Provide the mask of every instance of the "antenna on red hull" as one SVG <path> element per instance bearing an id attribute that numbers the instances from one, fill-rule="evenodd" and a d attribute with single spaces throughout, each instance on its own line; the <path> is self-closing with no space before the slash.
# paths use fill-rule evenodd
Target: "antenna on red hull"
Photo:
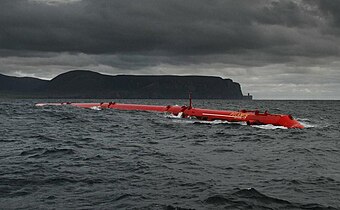
<path id="1" fill-rule="evenodd" d="M 189 93 L 189 109 L 193 108 L 192 107 L 192 95 L 190 91 Z"/>

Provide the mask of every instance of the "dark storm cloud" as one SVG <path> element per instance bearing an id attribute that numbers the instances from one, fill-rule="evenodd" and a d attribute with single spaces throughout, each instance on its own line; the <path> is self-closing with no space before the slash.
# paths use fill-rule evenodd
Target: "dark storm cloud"
<path id="1" fill-rule="evenodd" d="M 311 0 L 311 2 L 305 1 L 307 2 L 305 3 L 312 3 L 316 4 L 319 8 L 324 14 L 324 15 L 329 17 L 331 19 L 333 26 L 340 27 L 340 15 L 339 10 L 340 12 L 340 1 L 336 0 Z"/>
<path id="2" fill-rule="evenodd" d="M 191 0 L 134 0 L 117 1 L 101 0 L 88 0 L 78 1 L 67 4 L 47 4 L 43 1 L 14 0 L 0 2 L 0 48 L 5 50 L 63 52 L 81 52 L 90 54 L 133 53 L 145 52 L 156 55 L 165 54 L 199 55 L 229 53 L 235 54 L 242 53 L 246 50 L 267 51 L 291 54 L 308 55 L 311 51 L 310 49 L 304 50 L 305 36 L 310 37 L 316 45 L 324 40 L 317 38 L 317 31 L 307 31 L 317 24 L 318 18 L 312 10 L 295 1 L 243 0 L 245 1 L 225 0 L 205 0 L 201 1 Z M 321 50 L 326 54 L 338 54 L 337 50 L 326 50 Z M 283 48 L 301 46 L 299 50 L 287 51 Z M 297 29 L 291 32 L 286 32 L 287 27 Z M 273 26 L 266 29 L 262 26 Z"/>
<path id="3" fill-rule="evenodd" d="M 243 90 L 253 92 L 257 98 L 281 98 L 286 96 L 292 98 L 333 98 L 340 90 L 340 74 L 339 70 L 340 38 L 340 1 L 336 0 L 4 0 L 0 2 L 0 72 L 10 75 L 21 76 L 36 76 L 42 78 L 51 78 L 61 73 L 74 69 L 87 69 L 110 74 L 188 74 L 213 75 L 232 78 L 242 84 Z"/>
<path id="4" fill-rule="evenodd" d="M 264 5 L 257 15 L 256 20 L 264 24 L 281 25 L 291 27 L 301 27 L 306 26 L 306 27 L 310 26 L 314 24 L 313 15 L 310 10 L 307 10 L 300 5 L 293 1 L 274 1 L 268 4 Z"/>

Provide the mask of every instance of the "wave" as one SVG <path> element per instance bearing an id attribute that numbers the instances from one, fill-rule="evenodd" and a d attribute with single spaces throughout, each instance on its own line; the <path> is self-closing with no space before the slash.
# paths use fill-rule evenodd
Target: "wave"
<path id="1" fill-rule="evenodd" d="M 221 124 L 236 125 L 247 125 L 247 123 L 245 122 L 231 122 L 219 120 L 210 121 L 206 121 L 198 120 L 194 118 L 182 118 L 182 113 L 179 113 L 179 115 L 167 114 L 165 114 L 166 119 L 167 118 L 174 119 L 171 121 L 178 123 L 182 123 L 187 124 L 185 123 L 192 124 L 206 124 L 217 125 Z M 270 124 L 266 124 L 268 125 L 251 125 L 251 127 L 255 128 L 268 130 L 283 129 L 289 129 L 283 126 L 277 126 Z M 296 119 L 306 128 L 312 128 L 316 127 L 316 125 L 309 123 L 311 122 L 307 119 Z"/>
<path id="2" fill-rule="evenodd" d="M 75 154 L 75 151 L 73 149 L 69 149 L 63 148 L 59 149 L 55 148 L 51 149 L 37 148 L 35 148 L 33 149 L 21 152 L 20 155 L 21 156 L 27 156 L 31 158 L 37 158 L 50 157 L 54 158 L 63 157 L 66 155 L 71 155 Z"/>
<path id="3" fill-rule="evenodd" d="M 297 118 L 298 121 L 306 128 L 310 128 L 319 127 L 315 124 L 313 124 L 311 120 L 307 118 Z"/>
<path id="4" fill-rule="evenodd" d="M 99 111 L 103 109 L 99 106 L 92 106 L 94 107 L 90 107 L 90 109 Z"/>
<path id="5" fill-rule="evenodd" d="M 191 124 L 203 124 L 218 125 L 222 124 L 231 125 L 235 125 L 248 126 L 246 122 L 231 122 L 218 120 L 210 121 L 204 121 L 195 119 L 187 118 L 183 118 L 176 116 L 172 116 L 166 115 L 167 119 L 168 118 L 174 119 L 171 121 L 176 123 Z M 276 126 L 269 124 L 267 125 L 251 125 L 250 127 L 261 129 L 269 130 L 278 129 L 289 129 L 283 126 Z"/>
<path id="6" fill-rule="evenodd" d="M 281 126 L 276 126 L 269 124 L 265 125 L 251 125 L 251 127 L 263 129 L 267 130 L 280 129 L 288 129 L 287 127 Z"/>
<path id="7" fill-rule="evenodd" d="M 179 113 L 178 115 L 168 114 L 163 115 L 167 118 L 173 119 L 172 121 L 176 123 L 193 124 L 210 124 L 215 125 L 222 124 L 239 125 L 247 125 L 246 122 L 231 122 L 219 120 L 210 121 L 202 120 L 198 120 L 195 118 L 183 118 L 182 115 L 184 113 Z"/>
<path id="8" fill-rule="evenodd" d="M 328 206 L 327 207 L 322 205 L 313 203 L 309 204 L 303 204 L 290 202 L 286 200 L 265 195 L 253 188 L 249 188 L 247 189 L 236 189 L 236 191 L 228 195 L 217 195 L 211 196 L 204 200 L 205 203 L 209 205 L 219 206 L 219 207 L 227 209 L 321 209 L 319 210 L 328 209 L 336 209 L 336 208 Z"/>

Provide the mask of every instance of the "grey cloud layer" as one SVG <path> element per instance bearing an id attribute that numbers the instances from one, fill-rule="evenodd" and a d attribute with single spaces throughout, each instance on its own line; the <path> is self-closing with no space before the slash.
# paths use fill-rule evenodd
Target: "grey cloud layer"
<path id="1" fill-rule="evenodd" d="M 100 0 L 89 0 L 77 1 L 67 4 L 52 5 L 37 1 L 12 0 L 0 2 L 0 49 L 15 50 L 60 52 L 81 52 L 90 54 L 131 53 L 145 52 L 153 54 L 170 54 L 199 55 L 229 53 L 241 53 L 245 50 L 261 51 L 273 54 L 308 56 L 320 56 L 337 55 L 340 49 L 333 44 L 334 41 L 339 42 L 338 37 L 331 34 L 323 34 L 332 24 L 336 24 L 339 18 L 332 1 L 328 1 L 330 6 L 324 1 L 307 3 L 309 1 L 285 1 L 245 0 L 241 1 L 229 0 L 185 0 L 133 0 L 118 1 Z M 339 7 L 340 3 L 334 3 Z"/>
<path id="2" fill-rule="evenodd" d="M 125 0 L 5 0 L 0 2 L 0 73 L 19 76 L 36 76 L 44 78 L 50 78 L 60 73 L 73 69 L 88 69 L 111 74 L 123 73 L 148 74 L 194 74 L 230 77 L 241 83 L 245 91 L 251 91 L 261 98 L 289 97 L 330 98 L 340 90 L 340 74 L 339 70 L 340 40 L 340 1 L 335 0 Z"/>

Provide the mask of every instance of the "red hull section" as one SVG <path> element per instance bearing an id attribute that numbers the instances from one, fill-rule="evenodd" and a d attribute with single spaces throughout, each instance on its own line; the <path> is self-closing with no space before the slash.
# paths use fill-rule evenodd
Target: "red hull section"
<path id="1" fill-rule="evenodd" d="M 36 104 L 36 106 L 57 105 L 68 105 L 77 107 L 88 108 L 98 107 L 99 108 L 106 108 L 122 110 L 152 111 L 156 112 L 160 112 L 169 113 L 176 115 L 180 115 L 184 118 L 194 117 L 200 120 L 206 120 L 208 121 L 219 120 L 231 122 L 245 122 L 249 125 L 262 125 L 271 124 L 275 126 L 283 126 L 289 128 L 304 128 L 304 126 L 302 125 L 290 115 L 272 114 L 265 112 L 260 114 L 259 111 L 249 111 L 245 110 L 235 111 L 215 110 L 195 108 L 191 106 L 191 101 L 189 106 L 162 106 L 150 105 L 128 104 L 124 104 L 111 102 L 109 103 L 54 103 Z"/>

